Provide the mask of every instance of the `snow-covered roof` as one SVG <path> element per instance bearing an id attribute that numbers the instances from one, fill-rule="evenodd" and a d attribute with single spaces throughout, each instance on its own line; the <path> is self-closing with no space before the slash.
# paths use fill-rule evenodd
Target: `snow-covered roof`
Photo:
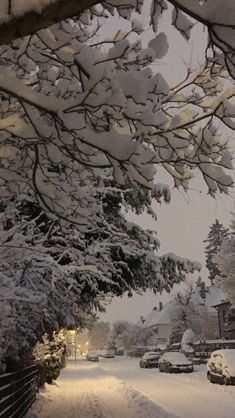
<path id="1" fill-rule="evenodd" d="M 209 312 L 216 314 L 216 312 L 213 306 L 227 300 L 225 295 L 221 289 L 211 286 L 205 287 L 205 298 L 201 298 L 201 289 L 200 285 L 196 285 L 194 292 L 191 297 L 192 302 L 196 305 L 203 305 L 208 308 Z M 148 316 L 147 316 L 143 325 L 144 328 L 161 325 L 172 325 L 172 319 L 177 306 L 177 302 L 175 297 L 163 306 L 161 310 L 155 307 L 151 311 Z"/>
<path id="2" fill-rule="evenodd" d="M 205 299 L 201 297 L 200 290 L 200 285 L 196 286 L 194 294 L 192 296 L 192 301 L 196 304 L 202 304 L 208 308 L 210 312 L 215 312 L 215 309 L 212 307 L 214 306 L 221 303 L 225 301 L 227 301 L 227 299 L 225 295 L 221 289 L 213 286 L 206 286 L 205 289 Z"/>
<path id="3" fill-rule="evenodd" d="M 144 328 L 147 328 L 156 325 L 170 325 L 172 322 L 172 315 L 175 309 L 176 303 L 174 298 L 167 303 L 163 306 L 161 310 L 157 309 L 156 307 L 152 309 L 152 310 L 146 318 L 144 324 L 143 323 Z"/>

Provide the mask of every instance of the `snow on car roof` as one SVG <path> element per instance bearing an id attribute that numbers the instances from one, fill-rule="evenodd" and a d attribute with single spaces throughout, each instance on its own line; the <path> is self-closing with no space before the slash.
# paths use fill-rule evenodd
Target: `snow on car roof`
<path id="1" fill-rule="evenodd" d="M 167 360 L 171 362 L 182 362 L 186 363 L 189 362 L 189 361 L 185 355 L 183 353 L 179 352 L 165 352 L 162 357 Z"/>
<path id="2" fill-rule="evenodd" d="M 235 366 L 235 349 L 220 349 L 222 350 L 217 350 L 212 353 L 213 355 L 216 354 L 221 354 L 224 358 L 229 364 Z"/>

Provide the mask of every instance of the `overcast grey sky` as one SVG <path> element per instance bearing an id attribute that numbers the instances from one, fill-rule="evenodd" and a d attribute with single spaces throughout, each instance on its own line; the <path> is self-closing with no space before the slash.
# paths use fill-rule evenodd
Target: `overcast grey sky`
<path id="1" fill-rule="evenodd" d="M 234 205 L 235 191 L 231 189 L 230 196 L 219 195 L 214 199 L 207 195 L 207 190 L 201 178 L 197 177 L 191 183 L 191 190 L 187 195 L 172 189 L 172 199 L 170 205 L 164 204 L 155 206 L 158 216 L 158 222 L 154 221 L 150 216 L 145 215 L 139 216 L 130 215 L 129 219 L 139 224 L 143 227 L 157 231 L 161 243 L 160 254 L 169 252 L 198 261 L 202 264 L 201 276 L 206 279 L 208 274 L 205 263 L 203 240 L 207 237 L 209 228 L 216 218 L 226 226 L 230 224 L 231 212 L 235 210 Z M 166 31 L 168 37 L 169 51 L 162 61 L 154 65 L 154 71 L 161 72 L 170 83 L 178 82 L 183 79 L 188 65 L 194 68 L 203 63 L 205 45 L 207 41 L 207 35 L 202 26 L 197 23 L 193 29 L 190 43 L 186 42 L 181 35 L 170 26 L 170 13 L 167 18 L 160 24 L 159 31 Z M 166 301 L 170 295 L 153 295 L 150 291 L 142 296 L 137 295 L 130 298 L 115 298 L 107 308 L 107 313 L 100 316 L 102 320 L 114 321 L 120 319 L 127 319 L 136 322 L 141 315 L 145 316 L 161 300 Z M 160 171 L 156 180 L 160 182 L 169 180 Z M 153 38 L 153 33 L 148 30 L 144 35 L 144 39 Z M 235 178 L 234 171 L 231 175 Z M 235 151 L 235 146 L 231 145 Z M 177 287 L 173 292 L 179 289 Z"/>
<path id="2" fill-rule="evenodd" d="M 201 263 L 202 267 L 200 275 L 203 279 L 207 279 L 208 273 L 205 265 L 204 246 L 203 241 L 206 237 L 208 233 L 210 225 L 214 222 L 216 218 L 226 226 L 230 225 L 231 211 L 235 211 L 234 202 L 234 191 L 231 191 L 231 196 L 225 196 L 219 195 L 216 200 L 208 196 L 199 179 L 193 185 L 201 188 L 202 192 L 192 191 L 186 195 L 174 190 L 172 194 L 172 200 L 170 204 L 163 204 L 157 207 L 158 221 L 154 221 L 150 216 L 146 215 L 138 216 L 129 216 L 132 220 L 144 227 L 157 231 L 158 237 L 161 243 L 159 254 L 170 252 L 174 252 L 178 255 L 192 259 Z M 130 298 L 125 297 L 121 298 L 115 298 L 110 305 L 107 306 L 107 313 L 100 316 L 101 320 L 107 320 L 112 322 L 119 319 L 127 319 L 131 321 L 137 321 L 140 315 L 144 316 L 155 306 L 157 306 L 160 300 L 166 301 L 170 296 L 164 293 L 162 296 L 152 294 L 152 292 L 148 292 L 141 296 L 137 295 Z M 173 293 L 180 289 L 178 285 L 173 291 Z M 195 273 L 194 277 L 197 278 L 199 274 Z"/>

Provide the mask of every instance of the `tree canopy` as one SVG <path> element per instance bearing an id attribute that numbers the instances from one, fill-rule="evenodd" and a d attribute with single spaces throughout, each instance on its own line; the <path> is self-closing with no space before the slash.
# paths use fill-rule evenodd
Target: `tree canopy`
<path id="1" fill-rule="evenodd" d="M 96 0 L 30 0 L 22 2 L 21 0 L 2 0 L 0 12 L 1 19 L 0 30 L 0 44 L 7 43 L 17 38 L 33 34 L 54 24 L 73 17 L 78 16 L 83 12 L 97 5 L 101 6 L 105 10 L 112 11 L 116 8 L 121 16 L 128 17 L 133 10 L 141 13 L 142 7 L 146 2 L 135 0 L 112 0 L 108 2 L 100 2 Z M 222 0 L 152 0 L 151 5 L 150 22 L 155 26 L 159 17 L 167 8 L 169 4 L 173 5 L 175 9 L 174 20 L 178 29 L 188 36 L 190 29 L 190 23 L 186 19 L 182 12 L 207 26 L 211 42 L 221 50 L 228 69 L 233 78 L 235 75 L 235 63 L 234 50 L 235 52 L 234 35 L 235 5 L 233 0 L 226 0 L 226 6 Z"/>
<path id="2" fill-rule="evenodd" d="M 234 88 L 228 74 L 233 75 L 232 45 L 216 38 L 216 34 L 226 23 L 209 20 L 217 15 L 218 1 L 214 3 L 212 16 L 208 11 L 210 1 L 200 4 L 199 11 L 195 9 L 196 1 L 154 1 L 150 9 L 151 33 L 146 45 L 142 40 L 143 28 L 135 13 L 142 11 L 140 2 L 103 2 L 94 7 L 95 2 L 83 1 L 38 1 L 5 1 L 0 6 L 0 39 L 2 44 L 0 58 L 0 227 L 2 311 L 3 360 L 13 351 L 20 359 L 23 351 L 37 340 L 42 333 L 64 326 L 81 326 L 92 319 L 94 307 L 102 309 L 102 301 L 105 295 L 120 295 L 150 288 L 156 291 L 169 290 L 199 265 L 171 254 L 159 257 L 156 253 L 160 243 L 152 233 L 126 221 L 122 211 L 124 207 L 139 214 L 146 211 L 156 218 L 151 205 L 153 200 L 170 202 L 170 186 L 159 181 L 157 168 L 161 167 L 174 182 L 175 186 L 186 190 L 194 173 L 199 172 L 203 177 L 212 196 L 218 191 L 227 193 L 234 182 L 228 172 L 232 167 L 232 156 L 227 143 L 218 127 L 218 121 L 234 130 Z M 171 87 L 162 74 L 154 72 L 153 65 L 165 55 L 168 49 L 167 34 L 158 31 L 159 20 L 166 11 L 168 2 L 175 6 L 172 16 L 173 24 L 187 42 L 193 22 L 182 14 L 180 9 L 207 25 L 212 42 L 207 48 L 205 60 L 196 70 L 189 68 L 185 80 Z M 109 22 L 116 11 L 129 22 L 129 30 L 117 30 L 108 39 L 101 27 Z M 12 329 L 17 329 L 15 341 L 11 339 Z M 229 5 L 232 17 L 232 1 Z"/>

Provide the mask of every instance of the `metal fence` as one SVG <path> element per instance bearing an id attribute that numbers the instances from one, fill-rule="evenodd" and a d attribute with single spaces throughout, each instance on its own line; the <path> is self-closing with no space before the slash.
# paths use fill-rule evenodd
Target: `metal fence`
<path id="1" fill-rule="evenodd" d="M 39 370 L 34 366 L 30 366 L 17 372 L 0 375 L 0 418 L 20 418 L 24 416 L 34 400 L 38 389 L 39 374 Z"/>

